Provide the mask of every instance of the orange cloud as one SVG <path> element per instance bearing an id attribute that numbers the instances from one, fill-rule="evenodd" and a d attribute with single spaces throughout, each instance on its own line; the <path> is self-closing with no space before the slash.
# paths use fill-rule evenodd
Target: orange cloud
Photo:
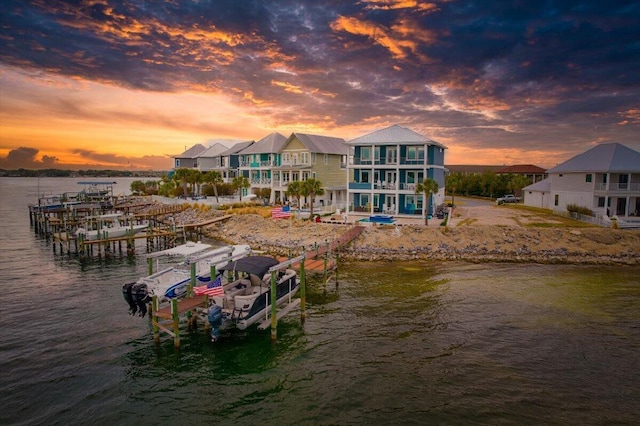
<path id="1" fill-rule="evenodd" d="M 373 10 L 385 10 L 408 9 L 414 9 L 422 11 L 432 11 L 440 9 L 435 3 L 426 2 L 422 2 L 415 0 L 362 0 L 363 3 L 367 4 L 366 9 Z"/>

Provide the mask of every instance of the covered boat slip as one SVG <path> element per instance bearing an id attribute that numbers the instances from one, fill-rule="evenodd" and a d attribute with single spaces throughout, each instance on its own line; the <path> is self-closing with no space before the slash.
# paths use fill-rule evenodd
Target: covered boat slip
<path id="1" fill-rule="evenodd" d="M 277 338 L 277 322 L 281 317 L 295 308 L 299 305 L 301 309 L 301 321 L 304 322 L 305 316 L 306 281 L 304 267 L 305 255 L 280 262 L 276 259 L 265 256 L 248 256 L 233 260 L 218 270 L 229 273 L 245 272 L 260 279 L 252 283 L 252 279 L 248 277 L 242 277 L 224 285 L 224 296 L 214 296 L 210 298 L 208 295 L 194 296 L 190 290 L 187 297 L 180 299 L 172 299 L 166 306 L 160 306 L 159 298 L 154 295 L 152 303 L 152 325 L 155 343 L 160 343 L 160 330 L 174 337 L 174 347 L 180 348 L 180 317 L 185 316 L 189 325 L 194 326 L 199 316 L 205 312 L 212 300 L 224 305 L 226 296 L 236 297 L 235 303 L 243 300 L 242 295 L 255 298 L 265 294 L 265 306 L 248 326 L 260 320 L 259 329 L 265 329 L 271 326 L 271 338 L 274 342 Z M 296 280 L 296 274 L 291 267 L 300 263 L 300 272 L 299 283 L 300 299 L 291 299 L 295 292 L 287 291 L 278 287 L 278 283 L 289 283 Z M 232 312 L 236 310 L 236 319 L 242 321 L 244 312 L 234 306 Z M 210 329 L 210 324 L 204 319 L 205 328 Z M 249 288 L 252 294 L 245 294 Z M 280 312 L 277 306 L 281 306 Z"/>

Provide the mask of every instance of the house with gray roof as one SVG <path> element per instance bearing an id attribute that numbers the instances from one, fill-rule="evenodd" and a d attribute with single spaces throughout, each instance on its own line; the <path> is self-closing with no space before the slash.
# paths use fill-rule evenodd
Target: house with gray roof
<path id="1" fill-rule="evenodd" d="M 211 145 L 206 149 L 202 152 L 196 156 L 196 166 L 201 172 L 205 173 L 211 170 L 216 170 L 221 168 L 221 164 L 222 160 L 221 154 L 227 151 L 229 148 L 228 146 L 218 142 Z"/>
<path id="2" fill-rule="evenodd" d="M 271 188 L 272 184 L 272 169 L 281 165 L 281 160 L 280 153 L 287 141 L 287 138 L 279 133 L 273 132 L 243 150 L 239 154 L 239 166 L 240 174 L 248 178 L 252 188 Z"/>
<path id="3" fill-rule="evenodd" d="M 540 207 L 546 207 L 540 200 L 546 196 L 551 210 L 566 211 L 568 205 L 576 205 L 590 209 L 597 215 L 606 216 L 632 217 L 640 215 L 640 153 L 620 143 L 604 143 L 596 146 L 548 170 L 549 177 L 543 182 L 548 181 L 548 193 L 543 187 L 536 184 L 523 188 L 526 205 L 536 205 Z"/>
<path id="4" fill-rule="evenodd" d="M 320 181 L 324 190 L 324 195 L 315 197 L 315 202 L 321 207 L 331 207 L 331 209 L 344 208 L 346 201 L 346 162 L 348 149 L 343 138 L 297 133 L 292 133 L 287 139 L 280 152 L 279 163 L 272 168 L 271 183 L 272 192 L 271 201 L 284 201 L 288 200 L 286 193 L 289 182 L 304 181 L 310 178 Z"/>
<path id="5" fill-rule="evenodd" d="M 201 153 L 207 149 L 201 144 L 197 144 L 174 157 L 174 168 L 193 168 L 197 167 L 197 156 Z"/>
<path id="6" fill-rule="evenodd" d="M 221 175 L 225 183 L 231 183 L 233 179 L 239 175 L 239 169 L 241 152 L 254 144 L 254 141 L 248 141 L 244 142 L 240 142 L 236 143 L 231 147 L 220 153 L 220 166 L 215 168 Z"/>
<path id="7" fill-rule="evenodd" d="M 446 147 L 441 144 L 410 129 L 398 125 L 394 125 L 351 140 L 346 143 L 350 149 L 350 157 L 348 179 L 348 195 L 349 211 L 371 214 L 376 212 L 413 217 L 433 214 L 436 206 L 444 202 L 445 186 L 445 173 L 444 160 Z M 416 185 L 427 178 L 432 178 L 438 183 L 439 191 L 426 200 L 423 194 L 416 193 Z"/>

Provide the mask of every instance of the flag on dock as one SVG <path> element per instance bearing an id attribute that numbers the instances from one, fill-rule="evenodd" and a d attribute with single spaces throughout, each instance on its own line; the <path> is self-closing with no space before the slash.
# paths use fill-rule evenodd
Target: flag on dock
<path id="1" fill-rule="evenodd" d="M 291 214 L 290 210 L 290 206 L 286 205 L 287 206 L 278 207 L 274 207 L 271 211 L 272 218 L 276 219 L 281 218 L 289 218 Z"/>
<path id="2" fill-rule="evenodd" d="M 222 275 L 218 275 L 218 277 L 206 286 L 200 286 L 194 288 L 194 295 L 207 295 L 210 297 L 217 296 L 221 296 L 225 293 L 222 284 Z"/>

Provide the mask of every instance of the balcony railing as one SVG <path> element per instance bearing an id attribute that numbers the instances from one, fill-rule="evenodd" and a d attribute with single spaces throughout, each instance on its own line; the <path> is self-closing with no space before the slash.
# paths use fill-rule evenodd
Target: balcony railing
<path id="1" fill-rule="evenodd" d="M 622 191 L 627 191 L 636 192 L 640 191 L 640 183 L 600 183 L 596 185 L 596 190 L 601 191 L 609 191 L 613 192 Z"/>

